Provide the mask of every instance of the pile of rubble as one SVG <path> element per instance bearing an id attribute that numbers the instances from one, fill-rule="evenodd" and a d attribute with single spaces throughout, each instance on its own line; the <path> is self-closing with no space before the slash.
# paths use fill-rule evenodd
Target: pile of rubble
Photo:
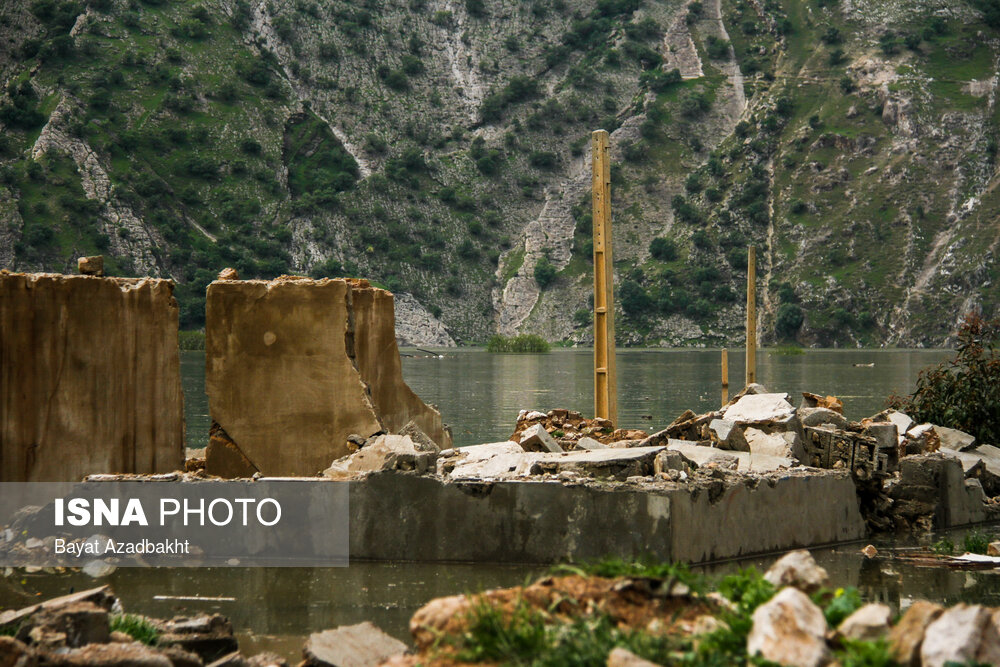
<path id="1" fill-rule="evenodd" d="M 556 480 L 566 483 L 612 481 L 651 484 L 695 482 L 718 471 L 752 477 L 795 468 L 849 471 L 857 486 L 863 514 L 871 530 L 924 529 L 956 524 L 944 512 L 975 522 L 997 508 L 986 500 L 1000 494 L 1000 448 L 976 442 L 972 435 L 932 424 L 918 424 L 902 412 L 887 410 L 857 422 L 846 419 L 840 399 L 804 392 L 797 408 L 787 393 L 771 393 L 759 384 L 751 384 L 720 409 L 698 415 L 689 409 L 658 433 L 614 428 L 607 419 L 585 419 L 580 413 L 567 410 L 520 411 L 513 434 L 506 441 L 441 450 L 412 423 L 399 434 L 379 434 L 366 439 L 357 436 L 349 445 L 357 451 L 334 462 L 323 474 L 330 479 L 357 479 L 373 472 L 391 470 L 436 476 L 449 481 Z M 947 507 L 948 502 L 972 508 L 963 514 Z"/>
<path id="2" fill-rule="evenodd" d="M 0 612 L 0 665 L 23 667 L 46 665 L 65 667 L 114 667 L 127 665 L 147 667 L 287 667 L 287 660 L 268 652 L 245 659 L 240 653 L 229 619 L 217 614 L 163 620 L 122 614 L 121 604 L 106 585 L 98 588 L 72 594 L 21 609 Z M 113 625 L 115 617 L 127 621 Z M 131 629 L 132 635 L 114 628 Z"/>

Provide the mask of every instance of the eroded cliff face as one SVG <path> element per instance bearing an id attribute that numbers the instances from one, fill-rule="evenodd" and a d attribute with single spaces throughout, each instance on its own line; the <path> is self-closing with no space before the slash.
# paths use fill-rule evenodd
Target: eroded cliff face
<path id="1" fill-rule="evenodd" d="M 757 247 L 762 342 L 790 339 L 809 345 L 947 345 L 961 313 L 973 308 L 997 314 L 997 137 L 998 25 L 973 2 L 742 0 L 469 0 L 203 0 L 197 4 L 66 1 L 56 9 L 45 3 L 7 3 L 0 10 L 0 265 L 21 270 L 64 270 L 71 255 L 107 253 L 111 273 L 147 272 L 176 278 L 183 328 L 202 327 L 204 288 L 224 265 L 261 279 L 298 271 L 315 277 L 366 276 L 413 299 L 396 313 L 408 342 L 425 345 L 486 340 L 493 333 L 537 333 L 553 340 L 589 343 L 590 247 L 588 140 L 594 128 L 612 132 L 615 276 L 620 295 L 619 344 L 678 345 L 735 344 L 742 340 L 746 246 Z"/>
<path id="2" fill-rule="evenodd" d="M 366 438 L 376 433 L 399 431 L 412 421 L 441 447 L 450 447 L 451 438 L 437 411 L 423 403 L 403 382 L 395 337 L 392 293 L 368 286 L 367 281 L 283 277 L 272 281 L 217 280 L 208 287 L 206 337 L 206 384 L 212 419 L 224 433 L 213 436 L 207 454 L 207 472 L 231 477 L 259 472 L 268 475 L 313 475 L 350 451 L 347 437 L 356 435 Z"/>
<path id="3" fill-rule="evenodd" d="M 184 418 L 177 339 L 178 313 L 171 280 L 141 279 L 0 272 L 0 481 L 77 481 L 87 474 L 104 472 L 155 473 L 177 470 L 184 462 Z"/>

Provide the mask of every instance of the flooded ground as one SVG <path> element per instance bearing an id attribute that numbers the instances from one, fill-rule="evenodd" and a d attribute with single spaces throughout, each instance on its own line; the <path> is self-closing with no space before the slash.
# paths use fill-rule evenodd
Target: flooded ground
<path id="1" fill-rule="evenodd" d="M 97 581 L 80 573 L 8 572 L 0 580 L 0 608 L 9 608 L 109 582 L 128 611 L 162 617 L 200 612 L 220 612 L 231 618 L 245 653 L 271 650 L 298 661 L 303 642 L 311 632 L 369 620 L 408 643 L 408 620 L 415 610 L 434 597 L 521 584 L 547 571 L 543 566 L 480 564 L 372 563 L 354 561 L 348 568 L 194 569 L 123 569 Z M 546 355 L 492 355 L 477 349 L 442 350 L 443 358 L 433 358 L 418 350 L 404 350 L 403 369 L 407 382 L 425 401 L 436 404 L 453 428 L 457 445 L 506 439 L 521 408 L 549 409 L 560 406 L 589 414 L 592 410 L 591 350 L 558 350 Z M 759 354 L 758 381 L 772 389 L 796 393 L 805 390 L 834 394 L 844 400 L 847 417 L 858 420 L 883 408 L 887 395 L 912 391 L 919 370 L 952 356 L 943 350 L 812 350 L 802 355 Z M 623 350 L 618 357 L 621 426 L 657 430 L 686 409 L 706 411 L 719 405 L 719 352 L 715 350 Z M 900 610 L 920 598 L 946 603 L 973 601 L 1000 606 L 1000 572 L 921 568 L 888 559 L 865 561 L 861 543 L 813 551 L 820 563 L 829 570 L 834 586 L 857 586 L 867 599 L 883 601 Z M 181 353 L 189 446 L 205 446 L 209 421 L 204 389 L 204 354 L 199 352 Z M 699 568 L 713 578 L 749 565 L 766 570 L 774 556 Z M 742 353 L 729 354 L 733 392 L 743 385 Z M 917 540 L 884 538 L 873 542 L 881 548 L 898 548 L 936 540 L 940 535 Z M 959 545 L 964 531 L 951 531 L 950 538 Z M 986 530 L 1000 534 L 1000 525 Z"/>
<path id="2" fill-rule="evenodd" d="M 408 620 L 418 607 L 436 597 L 522 584 L 548 571 L 544 566 L 442 563 L 383 563 L 353 562 L 348 568 L 259 568 L 184 569 L 126 568 L 96 580 L 80 573 L 10 572 L 0 579 L 0 609 L 12 608 L 104 583 L 111 585 L 127 611 L 161 617 L 202 612 L 219 612 L 231 618 L 245 654 L 268 650 L 298 661 L 304 640 L 313 632 L 368 620 L 409 644 Z M 1000 571 L 958 571 L 941 568 L 922 568 L 889 559 L 866 560 L 860 553 L 864 543 L 812 550 L 818 562 L 829 571 L 834 587 L 857 586 L 867 600 L 885 602 L 896 610 L 905 609 L 916 598 L 945 603 L 964 601 L 1000 606 Z M 744 567 L 767 568 L 777 556 L 771 556 L 695 568 L 713 578 Z M 916 539 L 883 538 L 873 542 L 884 550 L 928 543 L 945 535 L 961 546 L 964 529 Z M 1000 534 L 1000 524 L 979 529 L 990 534 Z"/>
<path id="3" fill-rule="evenodd" d="M 567 408 L 589 415 L 593 414 L 592 349 L 558 349 L 543 355 L 490 354 L 481 349 L 464 348 L 437 351 L 443 358 L 429 357 L 423 350 L 403 349 L 403 378 L 424 401 L 436 405 L 452 429 L 456 446 L 504 440 L 511 434 L 520 408 L 540 409 Z M 773 390 L 790 392 L 796 397 L 801 390 L 836 395 L 844 400 L 846 417 L 857 420 L 883 409 L 888 395 L 912 392 L 919 370 L 953 356 L 947 350 L 810 350 L 800 355 L 784 355 L 758 351 L 758 381 Z M 660 430 L 687 408 L 701 413 L 720 406 L 720 352 L 716 350 L 675 350 L 631 349 L 618 351 L 620 427 Z M 205 447 L 210 423 L 204 389 L 204 352 L 181 352 L 189 447 Z M 744 364 L 741 351 L 730 351 L 730 383 L 734 393 L 743 386 Z"/>

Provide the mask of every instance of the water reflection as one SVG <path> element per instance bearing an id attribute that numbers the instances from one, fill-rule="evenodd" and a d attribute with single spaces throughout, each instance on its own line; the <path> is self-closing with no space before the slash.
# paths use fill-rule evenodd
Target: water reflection
<path id="1" fill-rule="evenodd" d="M 436 597 L 524 584 L 546 572 L 545 566 L 483 564 L 353 562 L 348 568 L 225 568 L 209 569 L 128 568 L 96 581 L 78 572 L 56 574 L 12 572 L 0 578 L 0 609 L 14 608 L 102 583 L 110 584 L 128 611 L 158 617 L 216 611 L 229 617 L 238 631 L 244 652 L 269 650 L 297 660 L 304 640 L 311 632 L 369 620 L 403 641 L 409 642 L 408 621 L 417 608 Z M 867 561 L 860 553 L 863 543 L 812 550 L 819 564 L 827 569 L 834 587 L 856 586 L 866 600 L 885 602 L 897 613 L 919 598 L 950 605 L 961 601 L 1000 606 L 1000 571 L 964 571 L 923 567 L 884 558 Z M 747 566 L 766 571 L 777 555 L 693 568 L 713 580 Z M 959 545 L 964 531 L 958 530 L 918 539 L 886 537 L 873 542 L 885 555 L 890 549 L 929 543 L 944 534 Z M 991 534 L 1000 533 L 1000 524 L 985 529 Z M 203 600 L 179 600 L 162 598 L 199 597 Z"/>
<path id="2" fill-rule="evenodd" d="M 592 349 L 557 350 L 545 355 L 493 355 L 479 349 L 442 350 L 443 358 L 429 358 L 412 349 L 401 361 L 406 382 L 427 402 L 437 405 L 451 427 L 458 445 L 503 440 L 511 434 L 518 410 L 566 408 L 592 415 Z M 758 380 L 769 388 L 797 395 L 802 391 L 824 392 L 842 397 L 848 418 L 858 419 L 883 409 L 887 395 L 912 391 L 919 370 L 948 358 L 952 353 L 942 350 L 810 350 L 805 355 L 785 356 L 762 351 L 758 355 Z M 641 350 L 619 350 L 618 371 L 620 426 L 650 430 L 662 428 L 687 408 L 703 412 L 718 407 L 720 400 L 720 354 L 718 350 Z M 210 423 L 204 388 L 204 352 L 181 352 L 188 447 L 205 447 Z M 730 351 L 730 381 L 733 392 L 741 388 L 745 362 L 741 351 Z M 873 363 L 874 367 L 854 365 Z"/>

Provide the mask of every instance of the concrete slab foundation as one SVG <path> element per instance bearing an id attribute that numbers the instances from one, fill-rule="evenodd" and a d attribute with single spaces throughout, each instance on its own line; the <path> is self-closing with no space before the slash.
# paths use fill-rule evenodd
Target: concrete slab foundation
<path id="1" fill-rule="evenodd" d="M 534 563 L 595 559 L 611 555 L 634 557 L 650 554 L 663 559 L 699 562 L 860 539 L 866 534 L 853 481 L 846 472 L 779 473 L 753 478 L 715 480 L 706 487 L 664 483 L 653 485 L 598 483 L 567 485 L 552 481 L 444 482 L 435 478 L 395 473 L 377 473 L 351 484 L 351 558 L 384 560 L 529 562 Z"/>

